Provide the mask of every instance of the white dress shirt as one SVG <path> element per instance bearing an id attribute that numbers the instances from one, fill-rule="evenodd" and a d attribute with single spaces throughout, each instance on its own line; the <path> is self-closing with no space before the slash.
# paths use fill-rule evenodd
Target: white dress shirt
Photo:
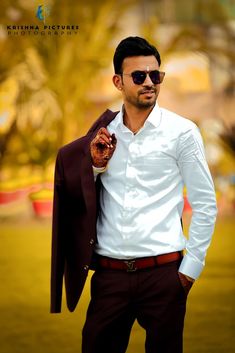
<path id="1" fill-rule="evenodd" d="M 191 121 L 160 107 L 156 104 L 141 129 L 134 135 L 123 123 L 122 109 L 115 118 L 107 127 L 110 134 L 115 133 L 117 140 L 116 149 L 105 172 L 101 174 L 102 187 L 100 197 L 101 208 L 97 223 L 97 230 L 98 242 L 95 249 L 96 253 L 113 258 L 122 259 L 128 259 L 158 255 L 186 249 L 186 254 L 181 263 L 179 271 L 195 279 L 199 276 L 203 268 L 206 251 L 210 243 L 214 227 L 217 210 L 213 182 L 206 162 L 201 135 L 196 125 Z M 184 205 L 183 192 L 184 184 L 187 189 L 188 199 L 193 211 L 188 240 L 184 236 L 180 221 Z"/>

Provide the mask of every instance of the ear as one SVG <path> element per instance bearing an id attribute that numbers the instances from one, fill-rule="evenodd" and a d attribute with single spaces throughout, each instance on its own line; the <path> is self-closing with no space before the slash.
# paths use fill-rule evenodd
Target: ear
<path id="1" fill-rule="evenodd" d="M 116 73 L 113 77 L 113 83 L 118 90 L 122 90 L 122 79 L 121 75 L 117 75 Z"/>

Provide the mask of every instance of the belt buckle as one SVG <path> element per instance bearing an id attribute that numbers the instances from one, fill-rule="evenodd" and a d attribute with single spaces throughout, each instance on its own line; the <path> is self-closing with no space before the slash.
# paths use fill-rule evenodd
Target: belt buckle
<path id="1" fill-rule="evenodd" d="M 127 272 L 134 272 L 138 269 L 135 267 L 135 260 L 128 260 L 123 262 L 126 264 L 127 268 Z"/>

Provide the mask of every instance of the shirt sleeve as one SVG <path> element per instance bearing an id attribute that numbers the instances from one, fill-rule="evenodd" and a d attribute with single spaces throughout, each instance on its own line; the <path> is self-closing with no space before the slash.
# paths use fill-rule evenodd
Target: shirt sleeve
<path id="1" fill-rule="evenodd" d="M 187 196 L 192 209 L 192 217 L 189 230 L 189 237 L 186 243 L 186 254 L 183 259 L 178 271 L 195 279 L 198 278 L 204 266 L 206 253 L 211 241 L 215 223 L 217 211 L 215 193 L 213 181 L 206 161 L 202 139 L 199 129 L 196 126 L 190 130 L 186 132 L 179 138 L 177 154 L 178 165 L 185 185 L 187 189 Z"/>

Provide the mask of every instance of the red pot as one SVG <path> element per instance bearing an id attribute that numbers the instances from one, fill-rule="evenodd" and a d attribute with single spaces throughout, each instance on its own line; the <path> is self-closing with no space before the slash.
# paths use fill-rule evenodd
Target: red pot
<path id="1" fill-rule="evenodd" d="M 52 204 L 53 204 L 52 200 L 33 200 L 32 203 L 34 212 L 36 216 L 41 217 L 51 217 L 52 215 Z"/>

